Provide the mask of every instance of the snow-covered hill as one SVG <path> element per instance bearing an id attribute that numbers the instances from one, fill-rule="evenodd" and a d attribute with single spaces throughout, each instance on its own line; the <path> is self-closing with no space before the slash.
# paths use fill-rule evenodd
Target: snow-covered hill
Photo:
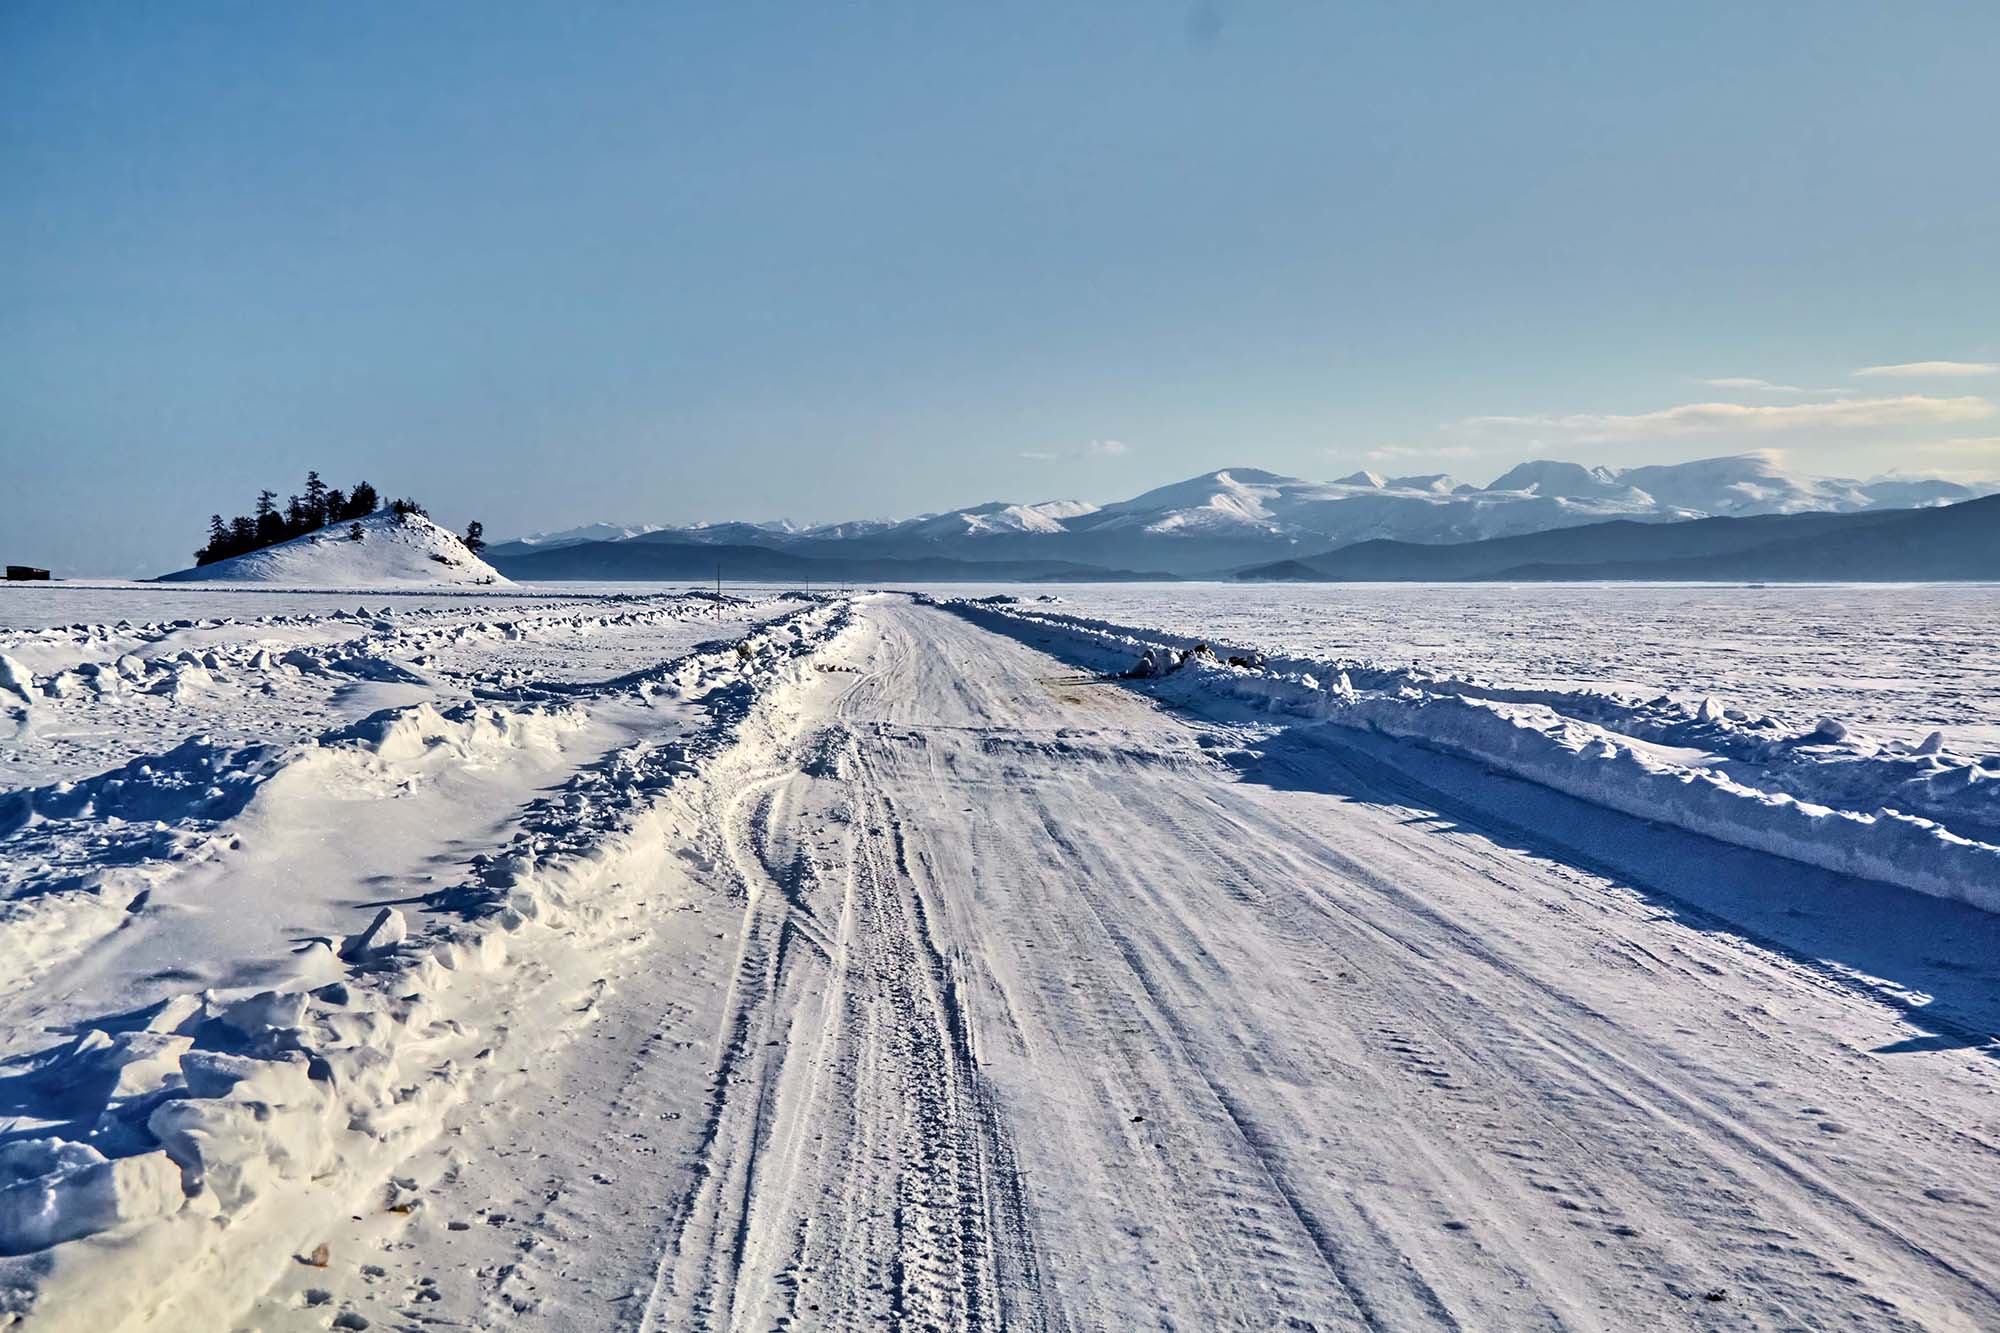
<path id="1" fill-rule="evenodd" d="M 1996 490 L 1904 476 L 1861 481 L 1794 474 L 1765 455 L 1756 454 L 1619 470 L 1546 459 L 1522 463 L 1481 487 L 1442 474 L 1390 477 L 1363 471 L 1326 483 L 1245 467 L 1225 468 L 1101 506 L 1081 501 L 991 502 L 896 522 L 876 520 L 801 528 L 786 524 L 725 523 L 655 530 L 626 540 L 765 546 L 808 557 L 997 560 L 1052 559 L 1118 569 L 1203 574 L 1254 563 L 1309 556 L 1369 539 L 1448 543 L 1520 535 L 1620 518 L 1666 522 L 1706 517 L 1860 510 L 1949 504 Z M 510 543 L 491 552 L 497 563 L 528 550 Z"/>
<path id="2" fill-rule="evenodd" d="M 385 586 L 465 586 L 508 585 L 510 581 L 467 548 L 457 535 L 418 514 L 399 516 L 385 509 L 356 522 L 335 524 L 275 545 L 208 565 L 186 569 L 163 576 L 161 581 L 243 582 L 316 587 L 363 588 Z"/>

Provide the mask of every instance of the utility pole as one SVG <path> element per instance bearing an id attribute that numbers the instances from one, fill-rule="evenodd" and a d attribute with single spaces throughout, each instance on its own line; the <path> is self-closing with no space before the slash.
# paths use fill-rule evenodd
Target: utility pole
<path id="1" fill-rule="evenodd" d="M 716 565 L 716 594 L 719 599 L 722 594 L 722 587 L 721 562 L 718 561 Z"/>

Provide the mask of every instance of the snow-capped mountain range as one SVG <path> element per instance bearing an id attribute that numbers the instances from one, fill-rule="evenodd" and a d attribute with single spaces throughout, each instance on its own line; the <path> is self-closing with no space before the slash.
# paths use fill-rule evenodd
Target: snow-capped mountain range
<path id="1" fill-rule="evenodd" d="M 1365 471 L 1325 483 L 1249 468 L 1225 468 L 1104 505 L 1066 499 L 1032 504 L 993 502 L 899 521 L 868 520 L 804 527 L 786 523 L 716 523 L 685 527 L 595 525 L 495 545 L 488 554 L 496 562 L 569 545 L 633 542 L 764 547 L 809 557 L 1065 561 L 1114 569 L 1189 574 L 1220 571 L 1253 562 L 1311 555 L 1374 538 L 1445 544 L 1535 532 L 1619 518 L 1667 522 L 1705 517 L 1917 507 L 1952 503 L 2000 490 L 2000 484 L 1971 486 L 1940 480 L 1893 476 L 1868 481 L 1815 477 L 1788 471 L 1766 456 L 1754 454 L 1617 470 L 1548 460 L 1524 462 L 1482 487 L 1439 474 L 1388 477 Z"/>
<path id="2" fill-rule="evenodd" d="M 662 525 L 653 524 L 625 525 L 603 522 L 598 522 L 558 531 L 533 533 L 506 543 L 509 547 L 554 548 L 596 541 L 618 541 L 645 535 L 662 530 Z"/>

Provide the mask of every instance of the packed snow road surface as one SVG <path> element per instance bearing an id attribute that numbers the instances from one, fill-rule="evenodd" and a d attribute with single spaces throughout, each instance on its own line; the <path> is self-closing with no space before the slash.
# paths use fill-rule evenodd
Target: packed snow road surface
<path id="1" fill-rule="evenodd" d="M 2000 925 L 1991 915 L 1660 828 L 1384 739 L 1183 713 L 940 609 L 878 598 L 824 658 L 820 681 L 785 724 L 737 754 L 686 833 L 666 923 L 613 959 L 591 993 L 593 1028 L 457 1116 L 434 1154 L 410 1169 L 428 1198 L 412 1225 L 364 1219 L 332 1246 L 369 1264 L 280 1272 L 254 1322 L 279 1328 L 342 1308 L 519 1328 L 1981 1328 L 2000 1322 L 1995 1028 L 2000 1028 Z"/>
<path id="2" fill-rule="evenodd" d="M 2000 916 L 1624 814 L 1355 719 L 1428 703 L 1393 681 L 1323 688 L 1206 659 L 1145 681 L 1099 674 L 1127 638 L 1052 617 L 886 596 L 718 602 L 685 595 L 503 608 L 474 599 L 419 610 L 54 628 L 15 634 L 12 822 L 0 836 L 12 965 L 0 977 L 0 1328 L 928 1329 L 1738 1327 L 1973 1329 L 2000 1326 Z"/>

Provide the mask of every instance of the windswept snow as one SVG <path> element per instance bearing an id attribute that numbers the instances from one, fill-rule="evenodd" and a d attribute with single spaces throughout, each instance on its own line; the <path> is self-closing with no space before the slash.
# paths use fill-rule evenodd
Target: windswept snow
<path id="1" fill-rule="evenodd" d="M 1933 747 L 1882 747 L 1854 742 L 1836 719 L 1821 719 L 1802 732 L 1707 701 L 1693 709 L 1664 698 L 1647 701 L 1600 693 L 1500 687 L 1352 661 L 1268 660 L 1253 651 L 1148 629 L 982 602 L 960 602 L 955 608 L 987 625 L 1070 642 L 1072 652 L 1099 669 L 1150 678 L 1174 676 L 1175 695 L 1191 703 L 1237 703 L 1413 741 L 1604 806 L 1823 868 L 1856 874 L 2000 913 L 2000 775 L 1978 759 Z"/>
<path id="2" fill-rule="evenodd" d="M 163 694 L 148 731 L 126 730 L 125 744 L 173 734 L 239 694 L 238 676 L 297 677 L 290 701 L 301 720 L 352 711 L 332 678 L 357 659 L 383 664 L 418 698 L 294 741 L 229 748 L 200 733 L 102 774 L 8 792 L 0 849 L 8 871 L 0 947 L 13 966 L 0 993 L 0 1050 L 14 1091 L 0 1191 L 0 1254 L 26 1254 L 68 1240 L 32 1302 L 53 1327 L 213 1326 L 255 1292 L 217 1282 L 214 1272 L 348 1208 L 472 1086 L 483 1003 L 505 979 L 511 939 L 555 921 L 595 921 L 608 904 L 574 897 L 605 870 L 605 856 L 738 726 L 761 691 L 781 684 L 797 656 L 843 623 L 844 607 L 832 602 L 748 604 L 695 595 L 582 606 L 565 602 L 502 620 L 428 615 L 415 625 L 292 617 L 280 630 L 322 642 L 276 657 L 264 646 L 216 657 L 214 690 L 185 701 Z M 107 704 L 88 693 L 43 696 L 55 712 L 43 736 L 83 722 Z M 104 1284 L 87 1237 L 111 1229 L 122 1283 Z M 211 629 L 269 633 L 223 619 Z M 162 1171 L 178 1181 L 168 1196 L 155 1187 Z M 626 654 L 651 646 L 636 671 Z M 697 642 L 733 625 L 735 637 Z M 541 668 L 558 643 L 561 665 Z"/>
<path id="3" fill-rule="evenodd" d="M 1988 585 L 1694 586 L 1632 584 L 1427 584 L 1269 585 L 1231 584 L 1068 584 L 1061 590 L 1068 611 L 1118 623 L 1157 627 L 1182 636 L 1246 645 L 1273 656 L 1364 661 L 1505 686 L 1669 696 L 1692 707 L 1713 696 L 1729 708 L 1774 716 L 1798 730 L 1830 715 L 1882 741 L 1915 745 L 1941 727 L 1956 749 L 2000 757 L 2000 693 L 1988 683 L 2000 675 L 2000 588 Z"/>
<path id="4" fill-rule="evenodd" d="M 2000 1088 L 2000 913 L 1981 832 L 1995 785 L 1957 739 L 1891 741 L 1865 720 L 1582 688 L 1518 669 L 1561 645 L 1487 641 L 1480 672 L 1411 664 L 1419 645 L 1369 660 L 1358 620 L 1251 632 L 1250 605 L 1019 597 L 468 594 L 350 600 L 217 589 L 189 616 L 186 589 L 55 590 L 18 606 L 131 604 L 117 620 L 1 622 L 0 868 L 0 1315 L 29 1329 L 620 1328 L 1982 1328 L 2000 1321 L 1991 1110 Z"/>

